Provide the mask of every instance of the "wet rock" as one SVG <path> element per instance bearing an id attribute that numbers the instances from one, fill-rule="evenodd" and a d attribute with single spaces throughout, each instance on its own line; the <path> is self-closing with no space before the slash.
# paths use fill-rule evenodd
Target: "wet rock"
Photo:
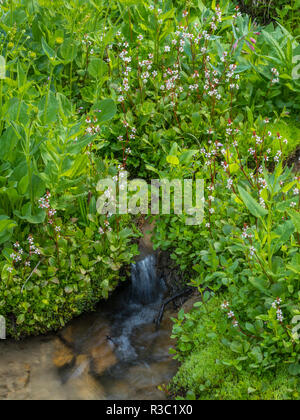
<path id="1" fill-rule="evenodd" d="M 80 347 L 80 343 L 85 336 L 87 330 L 87 326 L 89 322 L 89 314 L 87 314 L 81 318 L 79 318 L 59 332 L 58 335 L 62 342 L 66 345 L 71 348 L 75 351 L 80 353 L 81 351 Z"/>
<path id="2" fill-rule="evenodd" d="M 126 376 L 127 381 L 132 384 L 136 390 L 137 396 L 143 399 L 155 399 L 155 397 L 159 398 L 159 396 L 163 398 L 163 394 L 159 391 L 157 387 L 163 383 L 168 383 L 173 376 L 176 372 L 177 367 L 177 363 L 174 361 L 162 361 L 158 362 L 149 364 L 146 363 L 137 365 L 131 368 L 128 372 Z"/>
<path id="3" fill-rule="evenodd" d="M 195 303 L 201 300 L 201 296 L 200 295 L 196 290 L 195 293 L 191 296 L 189 298 L 182 306 L 182 310 L 183 309 L 185 313 L 190 312 L 193 308 Z"/>
<path id="4" fill-rule="evenodd" d="M 72 325 L 65 328 L 58 334 L 62 342 L 63 342 L 70 347 L 73 347 L 75 338 L 74 328 Z"/>
<path id="5" fill-rule="evenodd" d="M 137 261 L 144 259 L 147 255 L 149 255 L 153 253 L 153 244 L 151 238 L 153 233 L 152 233 L 154 229 L 154 223 L 150 224 L 146 222 L 145 223 L 141 228 L 141 231 L 143 235 L 144 236 L 140 238 L 139 243 L 139 248 L 140 254 L 137 258 Z"/>
<path id="6" fill-rule="evenodd" d="M 291 154 L 287 160 L 287 162 L 288 166 L 293 168 L 293 171 L 297 174 L 299 174 L 300 172 L 300 146 L 298 146 L 295 151 Z"/>
<path id="7" fill-rule="evenodd" d="M 99 346 L 107 343 L 107 337 L 110 337 L 111 333 L 110 328 L 107 322 L 106 321 L 101 319 L 98 323 L 91 328 L 90 327 L 89 333 L 89 337 L 87 337 L 84 341 L 84 353 L 92 354 L 91 353 L 92 351 Z"/>
<path id="8" fill-rule="evenodd" d="M 61 368 L 65 367 L 70 366 L 74 363 L 75 359 L 75 357 L 72 350 L 64 344 L 58 339 L 55 342 L 55 350 L 53 356 L 53 363 L 57 368 Z"/>
<path id="9" fill-rule="evenodd" d="M 83 400 L 97 400 L 105 398 L 105 391 L 100 382 L 95 379 L 90 373 L 90 365 L 91 357 L 86 354 L 81 354 L 77 356 L 73 367 L 69 373 L 66 384 L 66 387 L 71 390 L 76 392 L 76 399 Z"/>
<path id="10" fill-rule="evenodd" d="M 177 314 L 176 312 L 167 311 L 165 314 L 163 319 L 160 325 L 159 331 L 159 335 L 157 339 L 153 344 L 152 352 L 155 359 L 165 361 L 170 360 L 171 362 L 172 357 L 169 352 L 170 348 L 175 348 L 176 344 L 176 340 L 172 339 L 171 337 L 174 324 L 170 317 L 176 318 Z"/>
<path id="11" fill-rule="evenodd" d="M 70 386 L 75 387 L 77 395 L 78 395 L 78 399 L 83 400 L 105 400 L 105 391 L 101 383 L 94 378 L 88 373 L 84 372 L 80 377 L 74 379 L 70 382 Z"/>
<path id="12" fill-rule="evenodd" d="M 109 368 L 113 366 L 117 363 L 117 359 L 113 349 L 114 347 L 111 341 L 107 340 L 98 346 L 93 348 L 91 352 L 92 359 L 91 366 L 92 371 L 95 375 L 100 376 Z"/>
<path id="13" fill-rule="evenodd" d="M 170 257 L 170 252 L 165 252 L 159 251 L 157 259 L 157 273 L 159 277 L 163 279 L 167 287 L 168 291 L 168 296 L 171 296 L 177 293 L 185 287 L 186 287 L 186 283 L 183 277 L 183 274 L 180 269 L 174 262 Z"/>
<path id="14" fill-rule="evenodd" d="M 75 363 L 75 367 L 86 366 L 88 365 L 90 361 L 90 357 L 88 355 L 84 354 L 81 354 L 77 356 L 76 359 Z"/>

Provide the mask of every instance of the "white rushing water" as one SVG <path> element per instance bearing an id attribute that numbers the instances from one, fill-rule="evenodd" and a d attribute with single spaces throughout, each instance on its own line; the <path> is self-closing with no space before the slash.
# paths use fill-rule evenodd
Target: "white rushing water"
<path id="1" fill-rule="evenodd" d="M 113 340 L 116 346 L 116 353 L 119 359 L 128 361 L 136 359 L 138 356 L 131 339 L 132 333 L 136 328 L 153 322 L 157 315 L 158 309 L 161 304 L 165 290 L 165 285 L 162 279 L 157 276 L 156 263 L 156 256 L 152 254 L 132 265 L 131 278 L 131 285 L 128 293 L 125 294 L 120 312 L 116 314 L 112 329 L 114 336 Z"/>

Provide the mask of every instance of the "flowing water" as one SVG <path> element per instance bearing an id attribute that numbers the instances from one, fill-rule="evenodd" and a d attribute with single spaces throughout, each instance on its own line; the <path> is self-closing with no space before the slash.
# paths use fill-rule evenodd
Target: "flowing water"
<path id="1" fill-rule="evenodd" d="M 177 363 L 169 356 L 169 348 L 174 344 L 170 338 L 172 326 L 170 317 L 176 314 L 167 312 L 159 330 L 156 330 L 154 322 L 166 291 L 164 281 L 156 275 L 156 259 L 154 254 L 150 254 L 132 266 L 131 284 L 122 286 L 107 302 L 101 303 L 95 313 L 83 316 L 73 322 L 59 334 L 29 339 L 19 343 L 8 340 L 0 342 L 0 399 L 140 399 L 164 399 L 166 395 L 157 389 L 159 385 L 168 383 L 177 370 Z"/>

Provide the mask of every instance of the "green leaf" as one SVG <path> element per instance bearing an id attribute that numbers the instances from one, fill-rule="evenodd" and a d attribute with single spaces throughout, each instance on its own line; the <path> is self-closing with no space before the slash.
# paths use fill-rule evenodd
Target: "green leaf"
<path id="1" fill-rule="evenodd" d="M 254 357 L 257 363 L 261 363 L 263 360 L 263 355 L 260 348 L 257 346 L 253 348 L 251 352 L 250 352 L 253 357 Z"/>
<path id="2" fill-rule="evenodd" d="M 257 278 L 251 277 L 250 276 L 249 281 L 254 287 L 262 292 L 267 295 L 270 295 L 269 291 L 267 289 L 269 286 L 269 282 L 266 280 L 262 278 Z"/>
<path id="3" fill-rule="evenodd" d="M 42 48 L 44 52 L 48 57 L 50 59 L 54 59 L 56 56 L 56 54 L 54 50 L 49 46 L 44 38 L 44 36 L 41 41 L 42 43 Z"/>
<path id="4" fill-rule="evenodd" d="M 9 219 L 8 216 L 3 215 L 1 216 L 0 217 L 0 244 L 1 244 L 9 240 L 13 232 L 13 230 L 17 225 L 18 224 L 14 221 Z"/>
<path id="5" fill-rule="evenodd" d="M 57 93 L 56 96 L 57 100 L 58 100 L 60 112 L 65 116 L 71 116 L 72 114 L 72 104 L 66 96 L 60 93 Z"/>
<path id="6" fill-rule="evenodd" d="M 287 244 L 291 236 L 294 231 L 294 225 L 292 221 L 288 220 L 283 223 L 276 228 L 272 233 L 276 238 L 277 235 L 277 238 L 272 241 L 272 253 L 274 254 L 280 249 L 282 245 Z"/>
<path id="7" fill-rule="evenodd" d="M 283 50 L 273 36 L 269 33 L 264 30 L 263 29 L 262 33 L 268 42 L 268 43 L 272 45 L 274 50 L 277 52 L 277 55 L 281 60 L 283 64 L 285 61 L 285 55 Z"/>
<path id="8" fill-rule="evenodd" d="M 113 118 L 117 112 L 117 108 L 113 100 L 111 99 L 105 99 L 101 101 L 96 103 L 92 108 L 93 111 L 98 110 L 102 111 L 97 114 L 98 123 L 100 123 L 100 124 L 105 122 Z"/>
<path id="9" fill-rule="evenodd" d="M 243 353 L 243 347 L 242 343 L 240 343 L 235 341 L 230 344 L 230 348 L 233 352 L 238 353 Z"/>
<path id="10" fill-rule="evenodd" d="M 282 192 L 286 193 L 298 182 L 295 180 L 287 184 L 282 188 Z"/>
<path id="11" fill-rule="evenodd" d="M 300 375 L 300 364 L 291 364 L 289 367 L 289 373 L 294 376 L 296 376 Z"/>
<path id="12" fill-rule="evenodd" d="M 17 324 L 20 325 L 23 323 L 24 323 L 25 319 L 25 316 L 26 315 L 22 314 L 18 316 L 17 320 Z"/>
<path id="13" fill-rule="evenodd" d="M 59 103 L 54 93 L 50 91 L 48 95 L 48 100 L 46 94 L 41 100 L 39 104 L 39 116 L 42 120 L 44 124 L 49 124 L 55 122 L 56 122 L 58 115 L 59 107 Z"/>
<path id="14" fill-rule="evenodd" d="M 13 227 L 17 226 L 17 223 L 15 221 L 8 219 L 3 219 L 5 220 L 0 220 L 0 233 L 1 233 L 5 230 L 13 228 Z"/>
<path id="15" fill-rule="evenodd" d="M 179 159 L 175 156 L 168 155 L 166 159 L 168 163 L 172 164 L 170 165 L 175 165 L 175 166 L 179 164 Z"/>
<path id="16" fill-rule="evenodd" d="M 36 214 L 32 214 L 32 210 L 31 205 L 32 204 L 28 203 L 23 206 L 22 211 L 23 212 L 20 212 L 16 210 L 14 212 L 15 215 L 22 220 L 25 220 L 33 224 L 39 224 L 44 222 L 46 215 L 46 211 L 42 209 L 39 209 Z"/>
<path id="17" fill-rule="evenodd" d="M 18 186 L 18 190 L 21 195 L 25 195 L 26 191 L 27 192 L 29 184 L 29 179 L 28 175 L 25 175 L 19 182 Z"/>
<path id="18" fill-rule="evenodd" d="M 88 66 L 88 71 L 91 76 L 97 79 L 99 79 L 105 75 L 108 71 L 108 64 L 106 63 L 102 60 L 98 58 L 93 58 L 90 62 Z"/>
<path id="19" fill-rule="evenodd" d="M 60 54 L 66 64 L 67 63 L 72 62 L 76 57 L 77 55 L 78 47 L 74 40 L 70 39 L 66 39 L 60 48 Z"/>
<path id="20" fill-rule="evenodd" d="M 294 210 L 295 209 L 290 209 L 288 212 L 295 227 L 298 233 L 300 233 L 300 213 Z"/>
<path id="21" fill-rule="evenodd" d="M 186 165 L 190 163 L 192 161 L 195 154 L 196 152 L 197 154 L 197 150 L 185 150 L 180 156 L 180 163 Z"/>
<path id="22" fill-rule="evenodd" d="M 245 190 L 240 186 L 238 186 L 238 189 L 241 197 L 243 201 L 247 208 L 253 216 L 257 217 L 263 217 L 268 214 L 268 211 L 259 205 L 255 199 Z"/>
<path id="23" fill-rule="evenodd" d="M 160 174 L 159 170 L 158 170 L 152 166 L 150 165 L 145 165 L 146 169 L 150 171 L 157 173 L 155 174 Z"/>

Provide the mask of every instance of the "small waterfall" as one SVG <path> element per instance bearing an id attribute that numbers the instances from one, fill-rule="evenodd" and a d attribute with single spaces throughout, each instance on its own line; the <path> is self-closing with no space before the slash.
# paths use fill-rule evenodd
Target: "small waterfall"
<path id="1" fill-rule="evenodd" d="M 165 290 L 165 286 L 164 281 L 157 276 L 156 263 L 156 256 L 151 254 L 132 265 L 131 278 L 131 285 L 127 294 L 124 294 L 123 307 L 115 317 L 114 327 L 112 329 L 114 343 L 116 344 L 116 353 L 121 360 L 135 360 L 138 356 L 136 350 L 132 343 L 131 337 L 134 330 L 142 325 L 151 324 L 157 315 L 160 306 L 162 301 Z"/>
<path id="2" fill-rule="evenodd" d="M 132 265 L 131 280 L 131 291 L 130 295 L 131 301 L 136 303 L 147 304 L 152 303 L 158 300 L 161 294 L 164 289 L 164 285 L 162 280 L 158 278 L 157 274 L 156 265 L 156 258 L 154 254 L 152 254 L 147 256 L 143 259 L 139 261 Z"/>

